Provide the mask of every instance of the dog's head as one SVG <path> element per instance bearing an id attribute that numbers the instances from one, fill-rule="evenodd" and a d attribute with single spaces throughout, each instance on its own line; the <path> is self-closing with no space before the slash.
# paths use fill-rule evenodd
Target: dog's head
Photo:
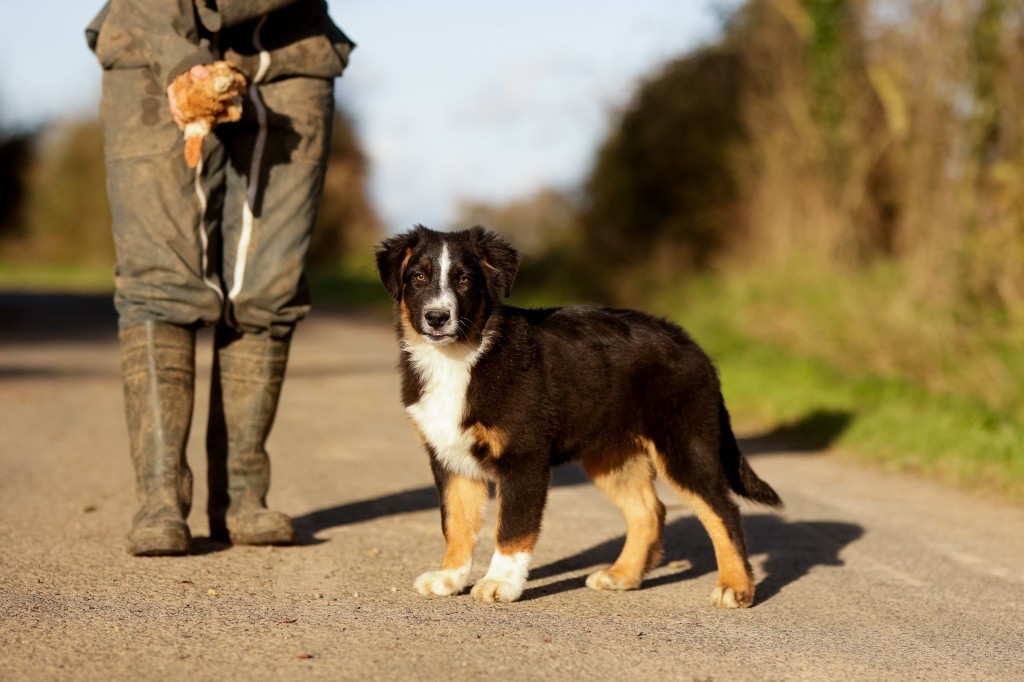
<path id="1" fill-rule="evenodd" d="M 416 333 L 431 344 L 479 343 L 486 323 L 503 298 L 508 297 L 518 268 L 518 253 L 504 238 L 477 226 L 463 231 L 444 233 L 418 226 L 412 230 L 383 241 L 376 250 L 377 267 L 382 281 L 389 293 L 399 304 L 406 333 Z"/>

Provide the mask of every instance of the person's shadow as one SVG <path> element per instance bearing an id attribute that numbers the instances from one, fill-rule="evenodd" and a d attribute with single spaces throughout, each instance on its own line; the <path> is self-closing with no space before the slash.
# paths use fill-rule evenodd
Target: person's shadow
<path id="1" fill-rule="evenodd" d="M 435 486 L 428 486 L 384 495 L 374 498 L 357 501 L 311 512 L 292 519 L 299 545 L 312 545 L 324 542 L 315 535 L 326 529 L 364 522 L 387 516 L 438 509 L 438 498 Z M 577 465 L 566 465 L 553 470 L 552 485 L 556 487 L 577 485 L 590 482 L 582 470 Z"/>
<path id="2" fill-rule="evenodd" d="M 312 512 L 292 519 L 298 545 L 320 544 L 323 540 L 316 537 L 317 533 L 327 529 L 360 523 L 388 516 L 425 511 L 438 508 L 438 497 L 434 485 L 384 495 L 374 498 L 356 501 Z"/>

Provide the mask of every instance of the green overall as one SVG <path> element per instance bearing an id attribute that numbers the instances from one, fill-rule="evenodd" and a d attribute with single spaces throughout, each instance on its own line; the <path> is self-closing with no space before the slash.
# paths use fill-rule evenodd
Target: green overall
<path id="1" fill-rule="evenodd" d="M 310 309 L 304 266 L 322 190 L 333 112 L 333 79 L 342 73 L 353 45 L 330 20 L 324 0 L 110 0 L 86 30 L 87 40 L 104 69 L 101 114 L 116 255 L 115 304 L 118 311 L 127 420 L 140 506 L 129 536 L 129 550 L 136 555 L 182 554 L 190 550 L 188 519 L 193 481 L 185 455 L 193 408 L 196 328 L 216 324 L 209 423 L 207 433 L 210 533 L 213 538 L 243 544 L 287 544 L 295 540 L 290 518 L 265 507 L 271 468 L 265 445 L 276 411 L 294 326 Z M 185 163 L 183 137 L 171 114 L 165 92 L 167 85 L 191 67 L 224 58 L 242 70 L 250 84 L 240 122 L 218 125 L 205 141 L 200 165 L 193 171 Z"/>

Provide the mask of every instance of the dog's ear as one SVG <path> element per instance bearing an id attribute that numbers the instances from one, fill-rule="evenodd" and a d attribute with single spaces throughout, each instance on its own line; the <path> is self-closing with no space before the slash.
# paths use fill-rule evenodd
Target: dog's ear
<path id="1" fill-rule="evenodd" d="M 509 296 L 519 267 L 519 256 L 517 251 L 510 243 L 500 236 L 478 225 L 470 228 L 470 241 L 475 251 L 480 258 L 491 295 L 494 300 L 500 300 Z"/>
<path id="2" fill-rule="evenodd" d="M 375 248 L 376 265 L 381 281 L 391 297 L 397 301 L 401 296 L 404 271 L 414 250 L 426 230 L 422 225 L 416 225 L 414 229 L 384 240 Z"/>

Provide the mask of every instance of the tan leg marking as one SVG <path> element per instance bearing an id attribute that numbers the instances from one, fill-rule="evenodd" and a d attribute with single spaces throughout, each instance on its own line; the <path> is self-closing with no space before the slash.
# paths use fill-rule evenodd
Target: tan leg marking
<path id="1" fill-rule="evenodd" d="M 488 490 L 485 482 L 458 476 L 449 479 L 444 491 L 445 512 L 444 523 L 446 543 L 446 550 L 439 570 L 425 572 L 416 579 L 413 587 L 423 595 L 447 596 L 461 593 L 467 584 L 472 565 L 473 554 L 478 536 L 483 525 L 484 511 L 488 496 Z"/>
<path id="2" fill-rule="evenodd" d="M 587 580 L 587 586 L 597 590 L 627 590 L 639 587 L 646 572 L 657 566 L 662 556 L 662 534 L 665 516 L 665 508 L 658 498 L 653 484 L 654 470 L 649 457 L 642 452 L 617 461 L 606 458 L 584 462 L 584 467 L 596 485 L 622 512 L 627 524 L 626 540 L 620 555 L 611 567 L 591 574 Z"/>
<path id="3" fill-rule="evenodd" d="M 711 595 L 713 604 L 722 608 L 732 608 L 747 607 L 753 603 L 755 588 L 753 575 L 742 546 L 742 536 L 739 543 L 729 533 L 726 525 L 720 515 L 711 508 L 705 500 L 679 484 L 666 474 L 663 458 L 652 442 L 646 439 L 640 439 L 640 443 L 648 451 L 660 475 L 674 487 L 686 503 L 690 506 L 712 540 L 718 568 L 718 579 L 717 584 Z"/>
<path id="4" fill-rule="evenodd" d="M 687 491 L 681 491 L 683 498 L 694 511 L 711 538 L 713 544 L 719 571 L 717 585 L 712 594 L 712 601 L 717 606 L 725 608 L 734 608 L 751 606 L 754 596 L 755 584 L 746 558 L 730 535 L 721 517 L 701 498 Z"/>
<path id="5" fill-rule="evenodd" d="M 488 499 L 488 488 L 486 482 L 454 475 L 449 481 L 445 490 L 445 525 L 446 551 L 440 568 L 453 569 L 462 566 L 471 559 L 484 521 L 484 512 Z"/>

